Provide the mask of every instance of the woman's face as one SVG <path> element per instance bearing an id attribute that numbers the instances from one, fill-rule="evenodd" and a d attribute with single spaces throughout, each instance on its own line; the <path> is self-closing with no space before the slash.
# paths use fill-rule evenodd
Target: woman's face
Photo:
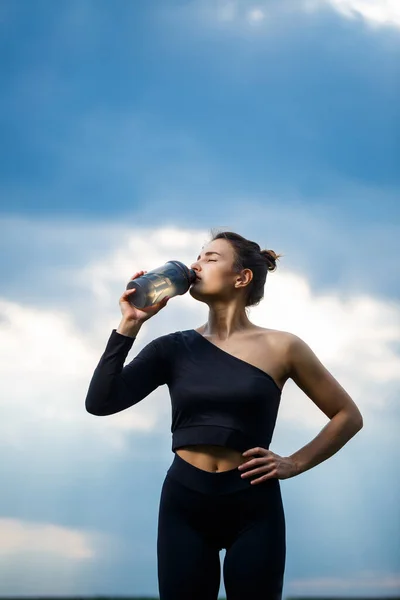
<path id="1" fill-rule="evenodd" d="M 191 264 L 191 268 L 195 270 L 200 279 L 191 286 L 189 291 L 192 297 L 201 300 L 208 298 L 227 300 L 232 296 L 233 289 L 240 278 L 240 274 L 233 272 L 234 252 L 233 248 L 227 240 L 221 239 L 217 239 L 204 246 L 201 251 L 195 262 Z"/>

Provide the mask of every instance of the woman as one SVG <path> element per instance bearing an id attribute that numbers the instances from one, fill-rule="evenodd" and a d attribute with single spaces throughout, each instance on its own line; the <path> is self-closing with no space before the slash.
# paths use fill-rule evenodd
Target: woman
<path id="1" fill-rule="evenodd" d="M 161 384 L 168 384 L 172 402 L 172 450 L 176 453 L 162 485 L 158 519 L 157 555 L 160 600 L 217 600 L 220 583 L 219 550 L 226 548 L 223 571 L 227 600 L 281 600 L 286 554 L 285 519 L 279 481 L 298 475 L 330 457 L 361 429 L 363 421 L 358 407 L 303 340 L 290 333 L 256 326 L 247 317 L 246 308 L 258 304 L 263 297 L 267 272 L 275 269 L 278 255 L 233 232 L 222 232 L 212 237 L 192 266 L 198 277 L 190 289 L 191 296 L 209 306 L 208 321 L 196 329 L 175 332 L 152 340 L 126 367 L 124 361 L 143 323 L 166 306 L 168 299 L 139 311 L 128 302 L 133 290 L 124 291 L 120 299 L 122 318 L 118 329 L 114 329 L 91 380 L 86 400 L 86 410 L 95 415 L 108 415 L 133 406 Z M 269 450 L 283 387 L 288 378 L 292 379 L 330 419 L 316 438 L 289 457 L 282 457 Z M 132 279 L 146 273 L 140 270 Z"/>

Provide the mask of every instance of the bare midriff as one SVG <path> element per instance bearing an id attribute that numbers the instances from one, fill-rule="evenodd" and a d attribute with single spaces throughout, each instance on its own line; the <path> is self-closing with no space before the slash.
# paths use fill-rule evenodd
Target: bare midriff
<path id="1" fill-rule="evenodd" d="M 219 446 L 209 445 L 196 445 L 177 449 L 175 452 L 184 460 L 200 469 L 211 472 L 220 472 L 234 469 L 247 460 L 242 456 L 241 452 L 232 449 Z"/>

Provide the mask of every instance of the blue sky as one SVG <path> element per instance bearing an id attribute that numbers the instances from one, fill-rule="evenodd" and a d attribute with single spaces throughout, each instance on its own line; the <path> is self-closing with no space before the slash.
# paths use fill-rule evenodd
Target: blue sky
<path id="1" fill-rule="evenodd" d="M 399 449 L 396 443 L 400 421 L 399 267 L 400 117 L 399 87 L 400 13 L 396 0 L 178 1 L 21 1 L 0 3 L 1 80 L 0 219 L 0 306 L 1 404 L 6 417 L 0 426 L 1 454 L 7 458 L 0 466 L 0 594 L 157 594 L 156 523 L 160 488 L 172 458 L 168 388 L 161 388 L 129 411 L 100 420 L 84 412 L 84 400 L 91 375 L 120 316 L 118 299 L 134 271 L 155 267 L 172 258 L 192 263 L 213 227 L 230 229 L 284 255 L 276 272 L 268 277 L 264 300 L 249 317 L 262 326 L 291 331 L 305 339 L 357 403 L 364 417 L 364 428 L 334 457 L 300 476 L 281 482 L 286 515 L 288 545 L 284 595 L 399 595 L 400 591 Z M 309 442 L 326 423 L 326 418 L 291 381 L 285 387 L 271 449 L 284 456 Z M 145 324 L 127 360 L 154 337 L 203 324 L 208 317 L 204 307 L 187 295 L 171 300 L 167 309 Z"/>

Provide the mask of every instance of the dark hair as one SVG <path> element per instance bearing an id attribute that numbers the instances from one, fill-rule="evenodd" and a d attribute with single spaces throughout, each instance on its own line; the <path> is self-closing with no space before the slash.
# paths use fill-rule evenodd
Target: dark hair
<path id="1" fill-rule="evenodd" d="M 277 254 L 272 250 L 261 250 L 260 246 L 255 242 L 251 241 L 236 233 L 228 231 L 217 232 L 213 228 L 211 231 L 211 241 L 218 239 L 226 239 L 232 245 L 234 252 L 234 261 L 233 268 L 235 272 L 239 272 L 244 269 L 250 269 L 253 273 L 253 279 L 247 287 L 248 288 L 245 307 L 258 305 L 264 296 L 264 288 L 268 271 L 275 271 L 277 267 L 276 261 L 283 254 Z"/>

